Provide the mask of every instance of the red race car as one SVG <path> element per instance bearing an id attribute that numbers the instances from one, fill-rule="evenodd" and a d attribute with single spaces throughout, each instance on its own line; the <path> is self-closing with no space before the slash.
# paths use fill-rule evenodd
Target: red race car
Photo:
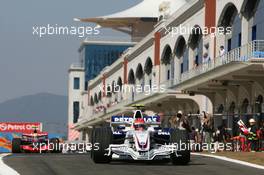
<path id="1" fill-rule="evenodd" d="M 49 152 L 54 153 L 59 153 L 62 151 L 62 147 L 60 143 L 60 140 L 57 138 L 48 139 L 48 133 L 44 132 L 39 132 L 35 129 L 33 133 L 27 134 L 22 134 L 22 137 L 20 138 L 14 138 L 12 141 L 12 153 L 19 153 L 23 152 L 32 153 L 45 153 Z"/>

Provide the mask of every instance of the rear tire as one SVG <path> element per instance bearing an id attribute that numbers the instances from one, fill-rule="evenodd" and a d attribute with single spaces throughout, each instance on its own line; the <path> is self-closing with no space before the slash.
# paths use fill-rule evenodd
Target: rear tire
<path id="1" fill-rule="evenodd" d="M 190 161 L 190 154 L 189 143 L 188 136 L 188 132 L 189 131 L 176 129 L 171 132 L 170 144 L 177 144 L 178 146 L 178 150 L 180 151 L 177 151 L 171 154 L 171 160 L 174 165 L 187 165 Z M 186 148 L 187 149 L 181 150 L 180 149 L 181 144 L 179 143 L 185 144 Z M 180 156 L 177 156 L 178 155 Z"/>
<path id="2" fill-rule="evenodd" d="M 12 153 L 21 153 L 21 147 L 20 149 L 21 143 L 21 139 L 19 138 L 13 138 L 12 143 Z"/>
<path id="3" fill-rule="evenodd" d="M 92 139 L 93 147 L 91 151 L 91 157 L 95 163 L 110 163 L 112 157 L 111 155 L 109 156 L 105 155 L 109 152 L 105 149 L 109 148 L 109 145 L 112 143 L 113 137 L 112 131 L 110 127 L 106 127 L 108 128 L 95 128 L 93 132 L 92 133 L 93 137 Z M 99 144 L 99 148 L 94 146 L 94 144 Z"/>

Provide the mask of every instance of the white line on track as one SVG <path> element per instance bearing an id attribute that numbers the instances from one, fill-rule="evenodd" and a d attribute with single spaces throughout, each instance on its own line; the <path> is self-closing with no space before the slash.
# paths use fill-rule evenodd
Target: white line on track
<path id="1" fill-rule="evenodd" d="M 233 159 L 222 156 L 212 155 L 207 154 L 195 153 L 190 153 L 193 155 L 197 155 L 201 156 L 210 157 L 222 160 L 231 162 L 247 166 L 259 169 L 263 169 L 264 171 L 264 166 L 259 165 L 251 163 L 244 161 Z"/>
<path id="2" fill-rule="evenodd" d="M 0 175 L 19 175 L 19 173 L 4 163 L 3 158 L 4 157 L 8 155 L 11 155 L 9 154 L 0 154 Z"/>

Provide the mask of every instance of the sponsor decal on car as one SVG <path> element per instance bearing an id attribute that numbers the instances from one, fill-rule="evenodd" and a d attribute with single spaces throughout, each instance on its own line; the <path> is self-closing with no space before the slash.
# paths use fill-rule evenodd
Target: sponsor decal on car
<path id="1" fill-rule="evenodd" d="M 113 123 L 132 123 L 134 119 L 133 118 L 132 116 L 112 116 L 111 121 Z M 145 122 L 148 123 L 155 123 L 160 122 L 160 116 L 145 116 L 143 117 Z"/>

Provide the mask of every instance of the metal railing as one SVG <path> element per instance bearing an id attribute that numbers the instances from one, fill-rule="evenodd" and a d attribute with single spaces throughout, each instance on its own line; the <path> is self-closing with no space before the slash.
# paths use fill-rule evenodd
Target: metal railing
<path id="1" fill-rule="evenodd" d="M 249 45 L 249 50 L 250 48 L 249 53 L 250 51 L 249 56 L 252 58 L 264 58 L 264 40 L 258 40 L 251 42 Z"/>
<path id="2" fill-rule="evenodd" d="M 215 59 L 211 59 L 210 61 L 203 63 L 200 65 L 183 73 L 181 76 L 181 82 L 185 81 L 202 74 L 210 71 L 216 68 L 232 62 L 246 62 L 250 60 L 248 59 L 255 58 L 264 58 L 264 41 L 262 40 L 257 40 L 249 43 L 238 48 L 236 48 L 232 50 L 221 56 L 216 57 Z"/>

